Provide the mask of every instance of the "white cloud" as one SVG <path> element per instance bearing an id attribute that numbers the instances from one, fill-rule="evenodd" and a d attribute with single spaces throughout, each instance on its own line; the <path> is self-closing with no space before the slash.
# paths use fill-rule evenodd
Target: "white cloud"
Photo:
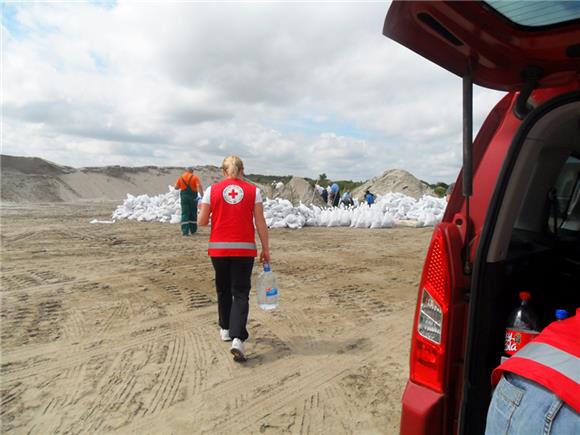
<path id="1" fill-rule="evenodd" d="M 428 181 L 453 181 L 460 166 L 461 132 L 461 80 L 381 35 L 387 3 L 138 3 L 123 1 L 108 8 L 85 3 L 13 3 L 3 29 L 3 98 L 5 126 L 1 152 L 19 155 L 34 155 L 72 166 L 111 164 L 147 165 L 219 164 L 226 154 L 237 153 L 245 160 L 249 172 L 314 176 L 324 172 L 333 179 L 365 179 L 399 166 Z M 475 93 L 476 127 L 499 97 L 497 93 L 479 89 Z"/>

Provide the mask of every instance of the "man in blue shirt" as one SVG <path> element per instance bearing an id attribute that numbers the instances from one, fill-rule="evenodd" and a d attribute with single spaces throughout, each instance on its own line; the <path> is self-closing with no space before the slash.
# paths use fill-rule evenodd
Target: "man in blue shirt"
<path id="1" fill-rule="evenodd" d="M 337 183 L 332 183 L 331 187 L 332 205 L 333 207 L 337 207 L 339 203 L 340 199 L 339 191 L 339 187 Z"/>
<path id="2" fill-rule="evenodd" d="M 375 199 L 375 195 L 373 194 L 368 190 L 365 193 L 365 200 L 369 206 L 374 203 Z"/>
<path id="3" fill-rule="evenodd" d="M 341 201 L 346 207 L 353 205 L 353 201 L 349 191 L 347 190 L 343 193 Z"/>

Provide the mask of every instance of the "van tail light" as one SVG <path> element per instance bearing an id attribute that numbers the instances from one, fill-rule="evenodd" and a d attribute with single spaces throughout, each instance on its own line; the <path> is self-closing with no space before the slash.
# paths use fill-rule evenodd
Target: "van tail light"
<path id="1" fill-rule="evenodd" d="M 441 344 L 441 337 L 443 313 L 440 306 L 430 294 L 423 288 L 419 314 L 419 320 L 417 326 L 417 331 L 419 335 L 437 344 Z"/>
<path id="2" fill-rule="evenodd" d="M 410 379 L 414 382 L 441 393 L 443 392 L 446 372 L 445 362 L 448 331 L 448 312 L 451 296 L 448 248 L 441 227 L 437 226 L 434 231 L 426 259 L 420 284 L 412 338 L 410 366 Z"/>

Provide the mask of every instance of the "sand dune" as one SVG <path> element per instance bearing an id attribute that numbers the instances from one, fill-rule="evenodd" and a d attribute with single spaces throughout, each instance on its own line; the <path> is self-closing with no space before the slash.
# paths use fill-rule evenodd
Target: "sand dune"
<path id="1" fill-rule="evenodd" d="M 382 195 L 388 192 L 399 192 L 417 199 L 421 198 L 424 195 L 434 195 L 433 190 L 426 184 L 418 179 L 407 171 L 400 169 L 389 169 L 379 176 L 375 177 L 353 190 L 352 196 L 362 201 L 365 193 L 367 189 L 373 193 Z"/>
<path id="2" fill-rule="evenodd" d="M 158 167 L 154 166 L 138 167 L 107 166 L 103 167 L 72 168 L 58 165 L 39 158 L 3 156 L 1 158 L 1 199 L 5 202 L 63 202 L 86 201 L 120 201 L 125 198 L 127 193 L 135 195 L 143 194 L 154 195 L 165 193 L 170 185 L 174 185 L 176 180 L 183 172 L 183 167 Z M 220 170 L 214 166 L 199 166 L 194 168 L 203 185 L 207 186 L 219 180 L 221 175 Z"/>

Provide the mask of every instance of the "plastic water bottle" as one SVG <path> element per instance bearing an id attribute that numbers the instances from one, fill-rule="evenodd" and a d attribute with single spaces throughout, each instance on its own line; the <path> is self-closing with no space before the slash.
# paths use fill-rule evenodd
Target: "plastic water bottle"
<path id="1" fill-rule="evenodd" d="M 257 302 L 259 307 L 264 310 L 272 310 L 278 307 L 279 299 L 279 293 L 277 285 L 276 275 L 271 269 L 269 264 L 265 263 L 263 267 L 263 270 L 258 277 L 257 282 Z"/>
<path id="2" fill-rule="evenodd" d="M 506 355 L 511 356 L 522 348 L 539 334 L 539 323 L 536 315 L 528 303 L 531 297 L 530 292 L 520 292 L 519 297 L 521 302 L 519 306 L 511 312 L 507 322 L 506 329 L 504 351 Z"/>

